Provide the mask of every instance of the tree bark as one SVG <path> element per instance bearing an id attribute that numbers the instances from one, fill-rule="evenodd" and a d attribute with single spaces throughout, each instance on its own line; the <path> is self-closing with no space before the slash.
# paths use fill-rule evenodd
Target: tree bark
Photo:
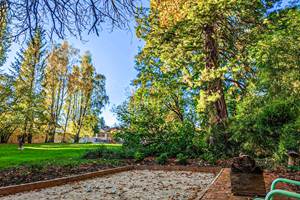
<path id="1" fill-rule="evenodd" d="M 55 106 L 55 101 L 56 103 L 55 94 L 55 87 L 52 87 L 51 96 L 51 101 L 50 114 L 50 118 L 48 124 L 48 132 L 46 136 L 46 142 L 49 143 L 54 143 L 56 123 L 54 122 L 56 122 L 55 117 L 56 119 Z"/>
<path id="2" fill-rule="evenodd" d="M 55 139 L 56 128 L 56 124 L 55 123 L 51 123 L 48 135 L 48 143 L 54 143 Z"/>
<path id="3" fill-rule="evenodd" d="M 81 129 L 82 127 L 82 122 L 83 118 L 81 118 L 85 116 L 79 115 L 82 116 L 82 117 L 79 118 L 78 125 L 78 129 L 74 139 L 74 143 L 79 143 Z"/>
<path id="4" fill-rule="evenodd" d="M 78 130 L 75 136 L 74 143 L 78 143 L 79 142 L 81 129 L 83 125 L 83 121 L 86 115 L 87 109 L 88 109 L 89 101 L 89 96 L 88 96 L 83 99 L 83 94 L 81 97 L 80 112 L 78 120 Z"/>
<path id="5" fill-rule="evenodd" d="M 68 124 L 70 113 L 72 105 L 70 104 L 72 104 L 71 97 L 70 98 L 70 99 L 67 111 L 66 121 L 64 127 L 63 137 L 62 138 L 61 143 L 66 143 L 66 137 L 65 139 L 66 135 L 66 132 Z"/>
<path id="6" fill-rule="evenodd" d="M 213 123 L 214 124 L 218 124 L 224 121 L 228 116 L 226 103 L 223 88 L 223 83 L 220 76 L 213 80 L 209 83 L 208 90 L 208 94 L 217 93 L 221 96 L 214 103 L 213 107 L 214 107 L 215 112 L 213 115 L 213 119 L 211 119 Z M 207 25 L 204 30 L 205 39 L 206 63 L 206 69 L 211 70 L 215 70 L 219 68 L 219 67 L 218 58 L 219 60 L 218 51 L 218 45 L 215 38 L 214 37 L 215 33 L 214 26 L 212 25 Z"/>
<path id="7" fill-rule="evenodd" d="M 46 136 L 47 141 L 45 142 L 50 143 L 54 143 L 55 137 L 56 128 L 55 117 L 55 113 L 52 112 L 51 115 L 50 121 L 48 126 L 48 130 L 47 137 Z"/>
<path id="8" fill-rule="evenodd" d="M 48 131 L 45 136 L 45 138 L 44 142 L 47 143 L 48 141 Z"/>

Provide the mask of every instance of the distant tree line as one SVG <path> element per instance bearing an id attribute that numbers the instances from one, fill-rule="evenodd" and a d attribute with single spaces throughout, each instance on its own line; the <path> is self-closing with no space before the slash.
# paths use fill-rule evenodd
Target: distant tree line
<path id="1" fill-rule="evenodd" d="M 66 42 L 49 47 L 46 43 L 44 37 L 44 32 L 40 28 L 36 29 L 32 38 L 27 43 L 26 47 L 21 49 L 18 53 L 14 63 L 11 66 L 8 73 L 1 73 L 0 96 L 1 100 L 0 111 L 0 143 L 7 143 L 12 136 L 21 137 L 24 142 L 32 143 L 34 137 L 44 138 L 44 142 L 54 142 L 58 131 L 61 136 L 61 142 L 68 142 L 72 138 L 74 142 L 78 142 L 82 134 L 89 135 L 94 134 L 94 130 L 97 130 L 104 125 L 104 121 L 101 117 L 101 110 L 108 102 L 108 97 L 105 88 L 105 78 L 102 74 L 98 74 L 93 66 L 91 53 L 87 52 L 79 57 L 79 51 L 71 46 Z M 0 63 L 4 63 L 8 50 L 8 46 L 6 41 L 2 40 L 0 55 Z M 0 37 L 7 32 L 8 28 L 6 22 L 1 22 Z"/>

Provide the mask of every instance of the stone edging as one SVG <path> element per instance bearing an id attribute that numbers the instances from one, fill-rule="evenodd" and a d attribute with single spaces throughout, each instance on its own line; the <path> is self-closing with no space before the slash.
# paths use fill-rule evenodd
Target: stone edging
<path id="1" fill-rule="evenodd" d="M 52 187 L 58 186 L 66 184 L 73 182 L 85 180 L 103 176 L 131 170 L 154 170 L 177 171 L 189 171 L 198 172 L 211 173 L 218 174 L 216 178 L 214 179 L 212 183 L 218 178 L 222 171 L 220 167 L 202 167 L 180 166 L 170 166 L 154 165 L 150 166 L 146 165 L 132 165 L 110 169 L 103 170 L 77 175 L 66 177 L 59 178 L 48 180 L 29 183 L 22 184 L 18 185 L 13 185 L 4 187 L 0 187 L 0 196 L 5 196 L 14 194 L 24 192 Z M 207 190 L 212 184 L 210 184 L 205 190 L 201 198 L 205 194 Z"/>

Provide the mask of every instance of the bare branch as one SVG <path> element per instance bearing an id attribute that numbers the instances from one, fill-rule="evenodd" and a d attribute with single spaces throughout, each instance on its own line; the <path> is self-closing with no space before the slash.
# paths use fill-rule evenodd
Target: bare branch
<path id="1" fill-rule="evenodd" d="M 68 35 L 72 35 L 81 38 L 82 33 L 86 30 L 88 34 L 95 33 L 97 36 L 101 30 L 104 23 L 112 28 L 127 28 L 130 19 L 135 13 L 136 7 L 141 0 L 25 0 L 21 1 L 17 0 L 0 0 L 0 3 L 8 5 L 8 17 L 12 31 L 11 35 L 14 39 L 18 39 L 20 37 L 30 37 L 36 28 L 41 28 L 49 31 L 46 31 L 51 40 L 54 37 L 63 38 Z"/>

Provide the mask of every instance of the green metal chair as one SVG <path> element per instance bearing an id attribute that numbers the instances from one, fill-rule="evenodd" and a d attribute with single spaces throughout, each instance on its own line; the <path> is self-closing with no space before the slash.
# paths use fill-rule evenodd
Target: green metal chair
<path id="1" fill-rule="evenodd" d="M 278 178 L 272 182 L 271 189 L 270 191 L 264 199 L 260 198 L 256 198 L 253 200 L 272 200 L 274 196 L 282 196 L 296 199 L 300 199 L 300 195 L 299 193 L 287 191 L 279 189 L 276 189 L 276 185 L 281 182 L 282 183 L 292 184 L 293 185 L 300 186 L 300 182 L 298 181 L 282 178 Z"/>

